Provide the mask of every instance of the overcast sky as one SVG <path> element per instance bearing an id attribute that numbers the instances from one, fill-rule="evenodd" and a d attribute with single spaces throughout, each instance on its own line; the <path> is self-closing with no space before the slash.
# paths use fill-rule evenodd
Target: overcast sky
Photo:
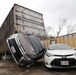
<path id="1" fill-rule="evenodd" d="M 45 26 L 52 26 L 56 27 L 59 23 L 59 18 L 62 19 L 66 18 L 68 22 L 69 23 L 76 24 L 76 0 L 1 0 L 0 3 L 0 26 L 1 26 L 4 20 L 12 7 L 14 3 L 16 3 L 22 6 L 29 8 L 38 12 L 42 13 L 44 18 L 44 22 Z"/>

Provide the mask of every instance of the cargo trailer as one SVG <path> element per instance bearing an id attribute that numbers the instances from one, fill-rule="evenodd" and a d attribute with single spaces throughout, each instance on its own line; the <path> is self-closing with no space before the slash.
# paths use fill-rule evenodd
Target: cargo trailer
<path id="1" fill-rule="evenodd" d="M 0 36 L 1 34 L 0 39 L 0 53 L 3 53 L 8 52 L 8 48 L 6 44 L 6 39 L 11 35 L 15 33 L 17 33 L 21 32 L 27 34 L 33 34 L 43 39 L 45 36 L 45 29 L 44 25 L 43 16 L 41 13 L 35 11 L 22 6 L 17 4 L 14 4 L 14 5 L 7 16 L 2 25 L 0 29 Z"/>

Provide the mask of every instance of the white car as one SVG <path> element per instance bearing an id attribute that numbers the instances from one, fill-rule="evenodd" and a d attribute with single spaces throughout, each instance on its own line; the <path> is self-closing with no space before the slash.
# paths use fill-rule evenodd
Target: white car
<path id="1" fill-rule="evenodd" d="M 45 66 L 48 68 L 75 68 L 76 66 L 76 50 L 73 48 L 72 48 L 69 46 L 65 44 L 53 44 L 49 46 L 46 52 L 44 58 L 45 56 Z"/>

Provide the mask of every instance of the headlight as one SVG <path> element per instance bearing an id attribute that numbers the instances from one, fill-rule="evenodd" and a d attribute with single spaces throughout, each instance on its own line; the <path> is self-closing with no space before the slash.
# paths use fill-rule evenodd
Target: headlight
<path id="1" fill-rule="evenodd" d="M 46 52 L 46 56 L 50 57 L 51 56 L 55 56 L 53 54 L 47 53 Z"/>

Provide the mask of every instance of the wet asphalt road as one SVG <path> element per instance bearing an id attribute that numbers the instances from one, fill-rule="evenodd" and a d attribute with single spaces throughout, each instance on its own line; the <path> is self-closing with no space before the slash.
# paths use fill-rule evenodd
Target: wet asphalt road
<path id="1" fill-rule="evenodd" d="M 22 68 L 18 67 L 14 61 L 15 60 L 4 60 L 6 61 L 0 60 L 0 75 L 76 75 L 76 69 L 47 69 L 44 64 L 44 61 L 42 60 L 39 61 L 35 64 L 30 67 L 26 68 Z"/>

